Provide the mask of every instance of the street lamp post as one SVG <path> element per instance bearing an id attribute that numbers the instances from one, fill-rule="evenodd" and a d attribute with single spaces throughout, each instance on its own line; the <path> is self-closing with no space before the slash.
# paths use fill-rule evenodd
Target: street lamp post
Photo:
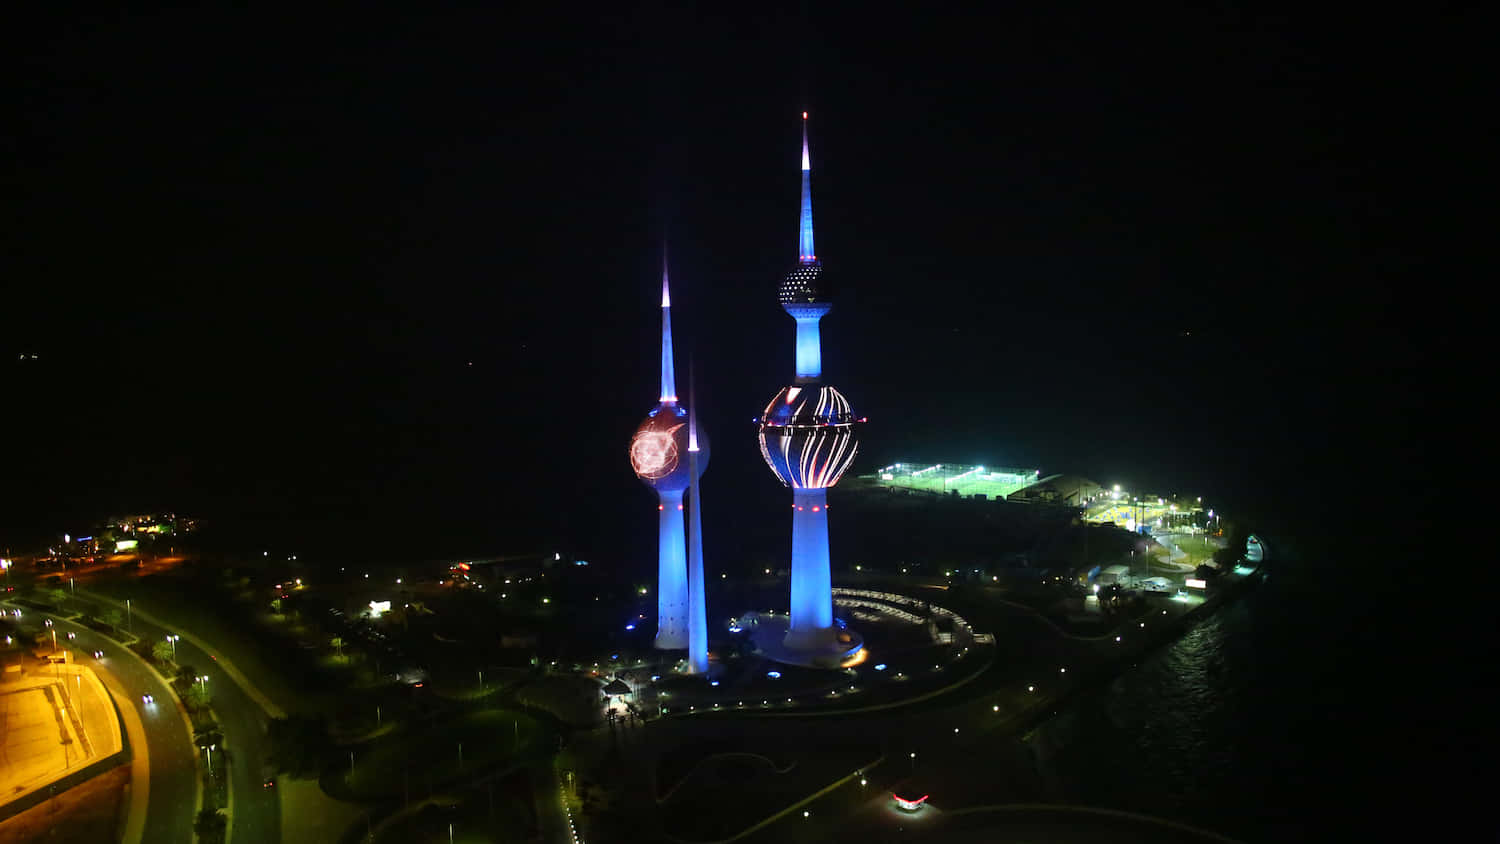
<path id="1" fill-rule="evenodd" d="M 173 654 L 173 661 L 176 662 L 176 642 L 180 637 L 175 634 L 166 635 L 166 640 L 172 644 Z"/>
<path id="2" fill-rule="evenodd" d="M 133 634 L 133 627 L 131 611 L 131 599 L 126 599 L 127 609 L 127 630 Z"/>

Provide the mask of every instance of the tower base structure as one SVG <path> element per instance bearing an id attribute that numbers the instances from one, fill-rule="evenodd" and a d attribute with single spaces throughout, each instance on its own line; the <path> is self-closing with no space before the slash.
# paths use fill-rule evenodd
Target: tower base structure
<path id="1" fill-rule="evenodd" d="M 768 659 L 783 664 L 816 668 L 837 669 L 848 665 L 860 659 L 864 644 L 862 636 L 856 631 L 835 625 L 827 630 L 818 630 L 813 636 L 793 636 L 788 627 L 790 620 L 788 616 L 748 613 L 741 618 L 741 624 L 747 625 L 756 651 Z"/>

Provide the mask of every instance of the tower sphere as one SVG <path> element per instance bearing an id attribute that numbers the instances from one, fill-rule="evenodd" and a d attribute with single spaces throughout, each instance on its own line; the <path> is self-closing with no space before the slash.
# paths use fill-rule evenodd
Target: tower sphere
<path id="1" fill-rule="evenodd" d="M 759 440 L 763 458 L 783 484 L 794 489 L 815 489 L 833 487 L 852 463 L 859 447 L 854 425 L 864 420 L 856 417 L 848 400 L 833 386 L 818 384 L 799 384 L 785 387 L 771 400 L 760 418 Z"/>
<path id="2" fill-rule="evenodd" d="M 633 470 L 644 483 L 658 490 L 667 491 L 682 491 L 692 484 L 689 470 L 688 451 L 690 444 L 688 411 L 675 402 L 663 402 L 653 409 L 637 428 L 630 442 L 629 454 Z M 699 474 L 706 468 L 709 452 L 707 437 L 700 429 L 697 437 Z"/>
<path id="3" fill-rule="evenodd" d="M 793 307 L 801 305 L 821 305 L 824 313 L 831 307 L 831 289 L 822 273 L 823 268 L 820 263 L 801 263 L 788 273 L 780 285 L 778 292 L 779 303 L 790 311 Z"/>

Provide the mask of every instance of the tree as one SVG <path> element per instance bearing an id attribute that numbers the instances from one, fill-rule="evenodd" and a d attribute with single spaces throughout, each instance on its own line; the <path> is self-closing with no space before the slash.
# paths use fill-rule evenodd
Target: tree
<path id="1" fill-rule="evenodd" d="M 184 698 L 186 704 L 193 710 L 200 710 L 208 707 L 212 700 L 205 684 L 194 682 L 189 686 Z"/>
<path id="2" fill-rule="evenodd" d="M 151 650 L 152 657 L 159 663 L 166 664 L 171 662 L 173 654 L 173 647 L 171 643 L 166 641 L 160 641 L 153 644 Z"/>
<path id="3" fill-rule="evenodd" d="M 340 637 L 336 636 L 331 639 L 330 645 L 336 649 L 338 656 L 342 657 L 342 648 L 344 644 L 344 640 Z"/>
<path id="4" fill-rule="evenodd" d="M 273 611 L 279 615 L 282 613 L 282 600 L 279 598 L 271 600 L 270 605 Z"/>
<path id="5" fill-rule="evenodd" d="M 67 600 L 68 596 L 67 591 L 61 588 L 54 588 L 47 590 L 46 595 L 50 603 L 59 607 Z"/>
<path id="6" fill-rule="evenodd" d="M 125 617 L 123 612 L 115 608 L 111 608 L 105 612 L 104 619 L 112 628 L 119 628 L 124 623 Z"/>

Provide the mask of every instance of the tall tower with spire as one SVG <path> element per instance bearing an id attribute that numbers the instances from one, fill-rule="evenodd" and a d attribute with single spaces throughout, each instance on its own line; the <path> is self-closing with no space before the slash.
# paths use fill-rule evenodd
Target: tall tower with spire
<path id="1" fill-rule="evenodd" d="M 701 479 L 707 456 L 701 451 L 696 411 L 695 379 L 690 362 L 689 407 L 689 443 L 688 448 L 689 470 L 692 481 L 689 493 L 688 513 L 689 517 L 688 598 L 688 658 L 689 670 L 695 674 L 706 674 L 708 670 L 706 599 L 701 518 Z"/>
<path id="2" fill-rule="evenodd" d="M 833 618 L 826 493 L 851 465 L 858 447 L 854 424 L 862 422 L 840 391 L 822 381 L 820 320 L 833 306 L 814 244 L 807 130 L 807 112 L 803 112 L 801 185 L 802 189 L 798 263 L 779 286 L 779 303 L 796 322 L 796 371 L 792 384 L 780 390 L 759 416 L 759 443 L 764 460 L 782 483 L 793 490 L 790 625 L 783 643 L 788 650 L 837 654 L 842 646 Z"/>
<path id="3" fill-rule="evenodd" d="M 680 649 L 688 647 L 688 578 L 683 516 L 684 494 L 695 476 L 687 458 L 690 442 L 689 413 L 677 399 L 671 328 L 671 304 L 665 248 L 663 252 L 662 293 L 661 395 L 658 402 L 636 429 L 629 446 L 630 462 L 636 475 L 657 492 L 659 516 L 656 649 Z M 707 461 L 707 439 L 700 437 L 702 449 L 696 460 L 700 471 Z"/>

